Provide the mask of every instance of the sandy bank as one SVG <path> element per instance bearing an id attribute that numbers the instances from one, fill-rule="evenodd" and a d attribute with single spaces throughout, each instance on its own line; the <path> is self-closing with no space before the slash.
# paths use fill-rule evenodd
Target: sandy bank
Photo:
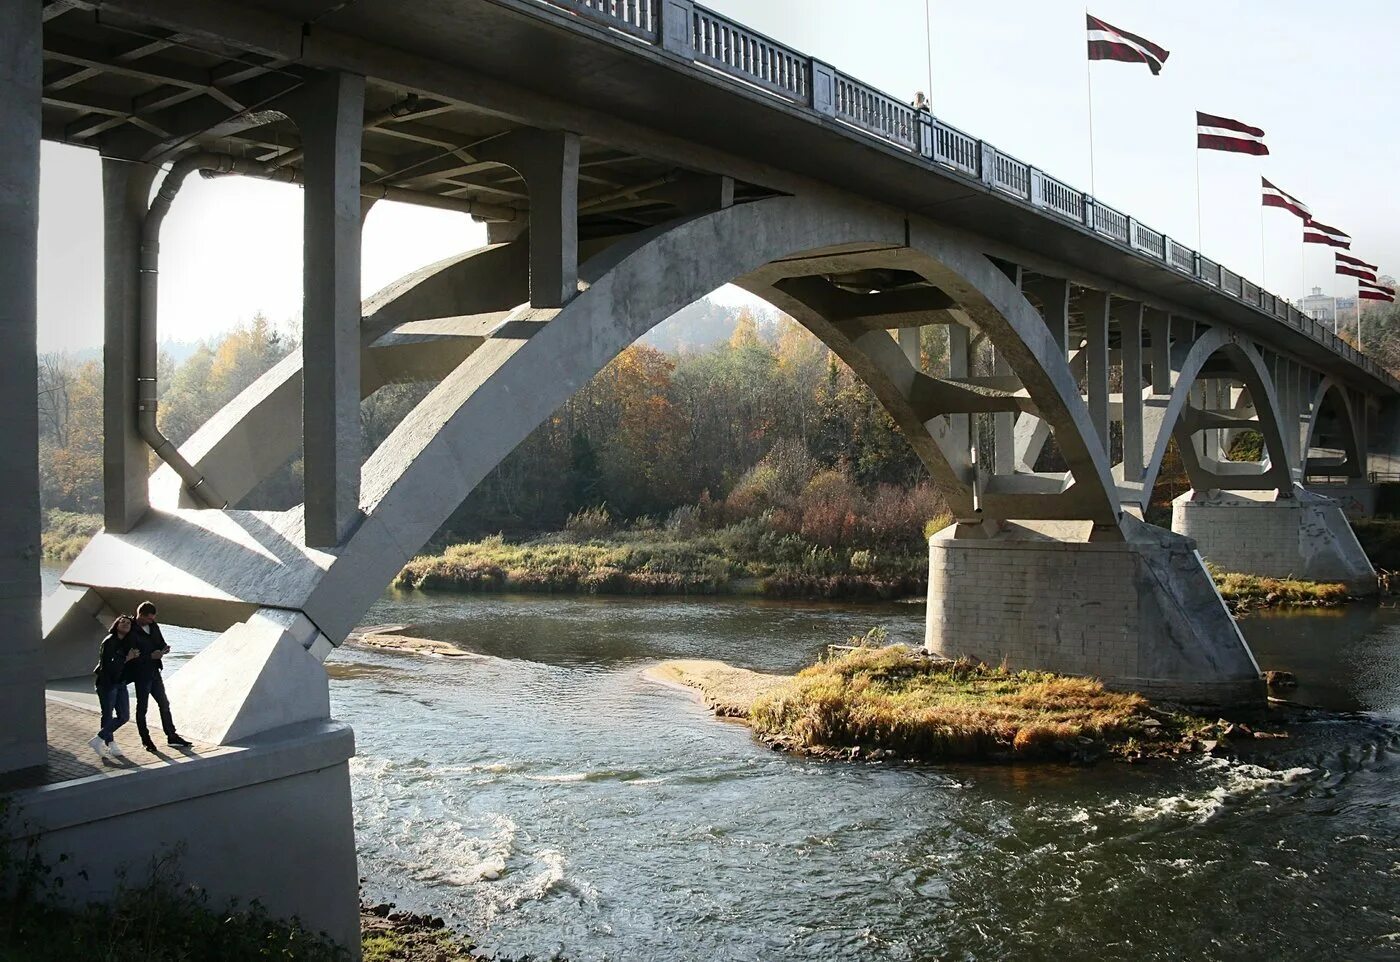
<path id="1" fill-rule="evenodd" d="M 351 634 L 347 639 L 347 644 L 356 644 L 379 649 L 423 656 L 459 659 L 478 659 L 482 656 L 461 649 L 447 642 L 401 634 L 407 627 L 403 625 L 385 625 L 368 628 Z"/>
<path id="2" fill-rule="evenodd" d="M 792 676 L 761 673 L 732 666 L 716 660 L 680 659 L 662 662 L 644 670 L 643 675 L 651 680 L 696 692 L 717 716 L 747 718 L 751 706 L 759 696 L 790 680 Z"/>

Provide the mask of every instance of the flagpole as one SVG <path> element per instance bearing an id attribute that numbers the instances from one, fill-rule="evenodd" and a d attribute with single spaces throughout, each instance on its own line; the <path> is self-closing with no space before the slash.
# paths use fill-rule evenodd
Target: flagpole
<path id="1" fill-rule="evenodd" d="M 1091 196 L 1097 196 L 1095 179 L 1093 102 L 1092 93 L 1092 61 L 1086 56 L 1086 74 L 1089 120 L 1090 179 L 1091 188 L 1090 192 Z M 1086 5 L 1085 10 L 1085 17 L 1087 23 L 1088 15 Z"/>
<path id="2" fill-rule="evenodd" d="M 1261 230 L 1260 234 L 1261 242 L 1261 286 L 1266 286 L 1266 261 L 1267 263 L 1265 236 L 1266 226 L 1264 211 L 1264 207 L 1261 196 L 1260 215 Z"/>
<path id="3" fill-rule="evenodd" d="M 1199 144 L 1199 122 L 1198 120 L 1196 135 L 1198 142 L 1195 152 L 1196 168 L 1196 198 L 1198 234 L 1197 243 L 1197 252 L 1203 251 L 1202 209 L 1201 192 L 1200 157 L 1201 151 Z"/>

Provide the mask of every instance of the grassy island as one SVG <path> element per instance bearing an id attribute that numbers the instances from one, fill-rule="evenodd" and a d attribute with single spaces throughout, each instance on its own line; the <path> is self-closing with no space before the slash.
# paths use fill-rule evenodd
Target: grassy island
<path id="1" fill-rule="evenodd" d="M 903 646 L 854 647 L 835 654 L 793 676 L 765 675 L 714 662 L 666 662 L 651 671 L 652 677 L 697 688 L 716 713 L 744 719 L 758 737 L 775 748 L 819 756 L 943 760 L 1093 760 L 1104 756 L 1128 760 L 1187 751 L 1197 737 L 1216 736 L 1207 720 L 1154 707 L 1141 695 L 1108 691 L 1097 680 L 1030 671 L 1016 672 L 971 662 L 938 660 Z"/>

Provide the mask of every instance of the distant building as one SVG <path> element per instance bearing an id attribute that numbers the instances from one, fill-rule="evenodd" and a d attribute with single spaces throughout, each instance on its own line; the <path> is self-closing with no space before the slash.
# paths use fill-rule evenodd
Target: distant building
<path id="1" fill-rule="evenodd" d="M 1317 321 L 1335 322 L 1339 306 L 1342 302 L 1330 295 L 1324 295 L 1319 287 L 1314 287 L 1311 294 L 1301 299 L 1297 304 L 1299 311 Z M 1349 302 L 1349 307 L 1354 311 L 1354 299 L 1345 299 Z"/>
<path id="2" fill-rule="evenodd" d="M 1322 293 L 1321 288 L 1314 287 L 1311 294 L 1296 302 L 1295 306 L 1303 313 L 1315 320 L 1336 325 L 1339 318 L 1356 321 L 1358 299 L 1353 296 L 1336 297 Z"/>

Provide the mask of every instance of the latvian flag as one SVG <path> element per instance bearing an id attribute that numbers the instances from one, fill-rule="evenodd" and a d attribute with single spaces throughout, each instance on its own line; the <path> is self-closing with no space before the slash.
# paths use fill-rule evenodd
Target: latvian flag
<path id="1" fill-rule="evenodd" d="M 1363 280 L 1358 280 L 1358 299 L 1391 302 L 1395 302 L 1395 289 Z"/>
<path id="2" fill-rule="evenodd" d="M 1335 228 L 1330 227 L 1314 220 L 1308 220 L 1303 229 L 1303 243 L 1323 244 L 1350 250 L 1351 237 Z"/>
<path id="3" fill-rule="evenodd" d="M 1111 60 L 1146 64 L 1154 75 L 1159 74 L 1169 54 L 1167 50 L 1141 37 L 1116 28 L 1089 14 L 1087 18 L 1088 40 L 1088 59 L 1093 60 Z"/>
<path id="4" fill-rule="evenodd" d="M 1263 141 L 1264 131 L 1238 121 L 1197 111 L 1198 129 L 1198 148 L 1256 155 L 1269 155 L 1269 150 Z"/>
<path id="5" fill-rule="evenodd" d="M 1262 206 L 1272 206 L 1286 209 L 1303 219 L 1306 224 L 1311 218 L 1310 209 L 1300 201 L 1282 191 L 1266 179 L 1261 177 L 1262 187 Z"/>
<path id="6" fill-rule="evenodd" d="M 1335 256 L 1335 273 L 1341 275 L 1350 275 L 1365 281 L 1376 283 L 1378 267 L 1367 263 L 1355 257 L 1337 252 Z"/>

